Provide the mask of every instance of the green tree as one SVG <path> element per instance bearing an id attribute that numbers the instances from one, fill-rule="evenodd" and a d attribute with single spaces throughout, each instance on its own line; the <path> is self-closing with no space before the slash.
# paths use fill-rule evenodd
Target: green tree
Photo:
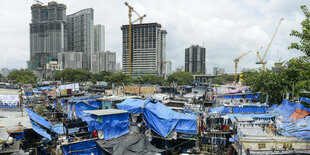
<path id="1" fill-rule="evenodd" d="M 25 69 L 19 69 L 21 70 L 16 70 L 9 73 L 8 78 L 8 79 L 17 83 L 21 83 L 34 84 L 36 83 L 36 76 L 32 71 Z"/>
<path id="2" fill-rule="evenodd" d="M 75 82 L 88 81 L 92 81 L 92 73 L 90 73 L 90 71 L 86 69 L 65 69 L 65 70 L 58 72 L 54 75 L 54 79 L 57 80 L 63 80 L 65 82 Z"/>
<path id="3" fill-rule="evenodd" d="M 310 91 L 308 83 L 310 78 L 310 68 L 309 57 L 303 56 L 302 57 L 294 58 L 290 60 L 285 64 L 286 68 L 285 68 L 280 71 L 276 72 L 269 70 L 265 72 L 261 72 L 256 71 L 246 72 L 244 74 L 244 84 L 250 86 L 253 91 L 262 93 L 262 101 L 265 101 L 267 95 L 269 95 L 269 99 L 270 103 L 277 103 L 277 104 L 281 103 L 284 96 L 288 93 L 300 96 L 301 97 L 307 97 L 303 92 Z"/>
<path id="4" fill-rule="evenodd" d="M 107 81 L 111 83 L 114 83 L 116 85 L 120 85 L 124 84 L 125 85 L 129 85 L 131 82 L 131 78 L 127 75 L 126 75 L 123 73 L 115 73 L 108 77 Z"/>
<path id="5" fill-rule="evenodd" d="M 97 73 L 93 74 L 92 78 L 94 82 L 95 81 L 107 81 L 109 78 L 113 73 L 111 72 L 104 71 Z"/>
<path id="6" fill-rule="evenodd" d="M 234 75 L 224 74 L 221 75 L 212 79 L 211 78 L 209 82 L 214 84 L 218 84 L 222 85 L 223 84 L 230 83 L 234 82 Z"/>
<path id="7" fill-rule="evenodd" d="M 167 80 L 169 83 L 174 82 L 178 84 L 179 85 L 186 85 L 191 84 L 194 80 L 192 74 L 188 72 L 174 72 L 174 73 L 168 76 Z"/>
<path id="8" fill-rule="evenodd" d="M 292 30 L 290 34 L 290 36 L 292 36 L 296 37 L 300 39 L 299 43 L 291 43 L 291 47 L 290 45 L 289 49 L 296 49 L 302 51 L 305 55 L 309 57 L 310 55 L 310 13 L 306 5 L 302 5 L 301 8 L 301 9 L 303 13 L 306 18 L 301 22 L 302 30 L 303 31 L 299 32 L 296 30 Z"/>
<path id="9" fill-rule="evenodd" d="M 147 74 L 148 75 L 144 75 L 136 80 L 139 82 L 137 83 L 141 84 L 145 84 L 158 85 L 165 85 L 165 79 L 164 81 L 163 77 L 160 77 L 155 75 L 151 75 Z"/>

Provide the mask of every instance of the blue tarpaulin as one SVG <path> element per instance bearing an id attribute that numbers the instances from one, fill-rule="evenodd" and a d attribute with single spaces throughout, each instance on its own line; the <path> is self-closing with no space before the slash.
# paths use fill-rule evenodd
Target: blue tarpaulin
<path id="1" fill-rule="evenodd" d="M 101 101 L 95 100 L 88 100 L 87 103 L 91 106 L 96 107 L 100 109 L 102 108 L 102 106 Z"/>
<path id="2" fill-rule="evenodd" d="M 145 100 L 135 99 L 128 99 L 124 100 L 121 104 L 118 104 L 116 105 L 118 109 L 120 109 L 128 111 L 131 113 L 138 114 L 138 113 L 142 113 L 142 107 L 144 106 L 145 102 Z"/>
<path id="3" fill-rule="evenodd" d="M 270 115 L 266 114 L 229 114 L 228 117 L 231 118 L 237 117 L 238 118 L 246 117 L 250 117 L 254 119 L 268 119 L 276 117 L 278 115 L 274 115 L 268 114 Z"/>
<path id="4" fill-rule="evenodd" d="M 219 113 L 223 114 L 234 113 L 265 113 L 267 110 L 267 106 L 264 105 L 260 106 L 252 106 L 246 105 L 248 106 L 231 106 L 233 107 L 223 106 L 211 108 L 209 110 L 210 113 Z"/>
<path id="5" fill-rule="evenodd" d="M 52 131 L 58 134 L 64 134 L 66 129 L 63 125 L 64 124 L 56 124 L 52 127 Z M 79 128 L 70 128 L 69 130 L 68 128 L 68 133 L 74 133 L 79 131 Z"/>
<path id="6" fill-rule="evenodd" d="M 34 121 L 48 129 L 51 129 L 52 126 L 51 123 L 50 123 L 43 117 L 37 114 L 30 109 L 26 107 L 26 110 L 30 119 Z"/>
<path id="7" fill-rule="evenodd" d="M 180 132 L 191 134 L 196 134 L 197 130 L 197 122 L 196 124 L 197 116 L 195 115 L 187 115 L 173 111 L 171 108 L 165 106 L 161 103 L 159 102 L 153 101 L 150 99 L 146 100 L 132 99 L 126 99 L 126 100 L 119 104 L 117 104 L 118 109 L 120 109 L 128 111 L 131 113 L 143 113 L 143 116 L 146 123 L 146 127 L 150 128 L 159 135 L 163 137 L 167 137 L 172 130 L 174 130 Z"/>
<path id="8" fill-rule="evenodd" d="M 67 155 L 104 155 L 104 152 L 97 143 L 93 140 L 88 140 L 90 141 L 85 141 L 77 143 L 76 143 L 65 145 L 62 148 L 64 154 Z"/>
<path id="9" fill-rule="evenodd" d="M 284 123 L 284 121 L 281 125 L 282 129 L 283 129 L 280 133 L 287 136 L 291 136 L 293 135 L 300 138 L 305 140 L 310 141 L 310 116 L 307 116 L 307 117 L 297 120 L 293 122 Z"/>
<path id="10" fill-rule="evenodd" d="M 26 97 L 27 96 L 31 96 L 32 94 L 32 92 L 26 91 L 25 92 Z"/>
<path id="11" fill-rule="evenodd" d="M 43 91 L 41 90 L 46 91 L 50 91 L 56 88 L 55 86 L 47 86 L 45 87 L 39 87 L 38 90 Z"/>
<path id="12" fill-rule="evenodd" d="M 49 134 L 43 129 L 36 124 L 31 120 L 30 121 L 32 125 L 32 129 L 39 134 L 44 137 L 50 140 L 51 140 L 51 135 Z"/>
<path id="13" fill-rule="evenodd" d="M 122 113 L 120 114 L 115 114 L 100 116 L 98 116 L 98 118 L 96 121 L 92 121 L 88 123 L 89 131 L 98 130 L 103 130 L 104 136 L 104 140 L 107 140 L 118 137 L 125 134 L 130 132 L 129 127 L 129 113 Z"/>
<path id="14" fill-rule="evenodd" d="M 297 103 L 288 101 L 289 100 L 284 99 L 281 105 L 275 106 L 270 107 L 267 111 L 267 112 L 272 113 L 276 113 L 280 115 L 282 115 L 286 117 L 292 116 L 291 115 L 295 110 L 297 107 Z"/>
<path id="15" fill-rule="evenodd" d="M 302 97 L 300 101 L 300 102 L 304 102 L 310 104 L 310 98 L 308 98 Z"/>
<path id="16" fill-rule="evenodd" d="M 84 102 L 80 102 L 76 103 L 75 102 L 71 102 L 70 105 L 70 109 L 68 114 L 68 118 L 71 119 L 74 113 L 75 110 L 75 114 L 77 118 L 81 118 L 84 121 L 88 122 L 93 120 L 97 118 L 94 118 L 89 114 L 83 112 L 83 111 L 90 110 L 96 110 L 99 108 L 90 105 Z"/>
<path id="17" fill-rule="evenodd" d="M 309 104 L 310 106 L 310 99 L 306 98 L 301 98 L 300 103 L 297 108 L 297 109 L 304 110 L 310 112 L 310 108 L 307 108 L 303 105 L 305 104 Z"/>
<path id="18" fill-rule="evenodd" d="M 265 106 L 239 106 L 241 107 L 237 106 L 233 106 L 235 107 L 232 107 L 233 113 L 265 113 L 267 111 L 267 107 Z"/>
<path id="19" fill-rule="evenodd" d="M 224 113 L 229 113 L 229 108 L 224 106 L 219 106 L 221 107 L 217 107 L 211 108 L 209 109 L 209 113 L 221 113 L 226 114 Z"/>

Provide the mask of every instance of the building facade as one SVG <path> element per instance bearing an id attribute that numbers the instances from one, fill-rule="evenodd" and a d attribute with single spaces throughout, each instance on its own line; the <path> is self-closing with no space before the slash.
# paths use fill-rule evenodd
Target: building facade
<path id="1" fill-rule="evenodd" d="M 157 23 L 146 23 L 144 24 L 138 24 L 132 25 L 132 77 L 141 77 L 142 75 L 149 74 L 161 76 L 163 73 L 163 64 L 166 58 L 166 37 L 167 31 L 160 29 L 163 27 Z M 129 26 L 124 24 L 121 28 L 122 32 L 122 65 L 123 65 L 122 69 L 125 74 L 129 75 Z"/>
<path id="2" fill-rule="evenodd" d="M 83 58 L 85 57 L 85 53 L 83 52 L 76 52 L 70 51 L 72 52 L 67 51 L 69 52 L 63 52 L 58 54 L 58 63 L 60 67 L 60 70 L 67 69 L 77 69 L 82 68 L 83 64 Z"/>
<path id="3" fill-rule="evenodd" d="M 66 5 L 62 4 L 59 4 L 55 2 L 49 2 L 48 5 L 35 4 L 31 6 L 31 10 L 32 18 L 30 25 L 30 59 L 28 62 L 28 68 L 34 70 L 41 69 L 45 69 L 46 64 L 50 61 L 57 61 L 58 53 L 66 51 L 67 32 L 66 31 Z"/>
<path id="4" fill-rule="evenodd" d="M 91 55 L 94 51 L 94 12 L 92 8 L 88 8 L 67 16 L 67 24 L 68 42 L 67 40 L 68 46 L 68 51 L 78 52 L 82 52 L 83 54 L 83 62 L 82 68 L 86 68 L 91 69 L 91 60 L 92 56 Z"/>
<path id="5" fill-rule="evenodd" d="M 197 73 L 205 74 L 206 55 L 206 51 L 204 47 L 200 47 L 199 45 L 193 45 L 190 47 L 185 49 L 185 70 L 186 72 Z"/>
<path id="6" fill-rule="evenodd" d="M 115 52 L 111 52 L 107 50 L 105 53 L 106 53 L 106 57 L 105 55 L 106 60 L 105 63 L 106 61 L 105 66 L 106 66 L 105 69 L 107 71 L 115 73 L 116 71 L 116 54 Z"/>
<path id="7" fill-rule="evenodd" d="M 213 67 L 213 75 L 217 75 L 216 76 L 220 75 L 225 74 L 225 68 Z"/>
<path id="8" fill-rule="evenodd" d="M 181 66 L 177 68 L 176 67 L 175 72 L 185 72 L 185 67 L 183 66 Z"/>
<path id="9" fill-rule="evenodd" d="M 92 70 L 90 70 L 94 73 L 98 73 L 102 71 L 106 71 L 115 73 L 116 71 L 116 54 L 117 53 L 108 51 L 106 52 L 96 52 L 92 53 Z"/>
<path id="10" fill-rule="evenodd" d="M 163 73 L 164 77 L 166 77 L 170 75 L 171 73 L 172 75 L 172 62 L 169 60 L 168 60 L 164 62 Z"/>
<path id="11" fill-rule="evenodd" d="M 94 52 L 105 52 L 105 26 L 103 25 L 97 24 L 99 25 L 94 25 Z"/>
<path id="12" fill-rule="evenodd" d="M 60 66 L 57 61 L 49 61 L 49 63 L 47 63 L 45 69 L 48 70 L 56 70 L 54 71 L 59 70 L 60 70 Z"/>
<path id="13" fill-rule="evenodd" d="M 225 68 L 219 68 L 219 75 L 225 74 Z"/>

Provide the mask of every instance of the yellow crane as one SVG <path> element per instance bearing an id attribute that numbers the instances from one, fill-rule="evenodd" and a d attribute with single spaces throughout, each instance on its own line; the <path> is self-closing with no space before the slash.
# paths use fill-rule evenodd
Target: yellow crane
<path id="1" fill-rule="evenodd" d="M 249 51 L 245 53 L 244 53 L 235 59 L 233 60 L 235 64 L 235 85 L 237 82 L 237 68 L 239 60 L 246 55 L 251 52 L 251 50 Z"/>
<path id="2" fill-rule="evenodd" d="M 260 55 L 258 50 L 257 55 L 257 56 L 259 59 L 259 61 L 255 63 L 258 64 L 262 64 L 263 66 L 263 71 L 265 71 L 265 68 L 267 61 L 264 61 L 265 57 L 266 57 L 267 53 L 268 52 L 271 45 L 276 35 L 278 30 L 281 23 L 284 19 L 285 18 L 281 18 L 278 24 L 278 26 L 277 26 L 275 31 L 267 47 L 263 56 L 262 58 Z"/>
<path id="3" fill-rule="evenodd" d="M 142 24 L 142 21 L 145 16 L 146 18 L 146 14 L 145 14 L 142 16 L 134 10 L 135 9 L 126 2 L 124 3 L 129 9 L 129 15 L 128 13 L 129 17 L 129 75 L 131 78 L 132 72 L 132 24 L 133 24 L 138 21 L 140 21 L 140 24 Z M 132 21 L 131 22 L 132 18 L 132 12 L 133 12 L 139 17 L 136 20 Z"/>

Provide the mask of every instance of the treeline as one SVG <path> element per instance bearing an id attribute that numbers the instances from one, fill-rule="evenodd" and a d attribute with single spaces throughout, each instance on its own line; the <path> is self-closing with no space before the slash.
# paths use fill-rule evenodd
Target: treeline
<path id="1" fill-rule="evenodd" d="M 8 77 L 7 77 L 9 81 L 9 82 L 20 83 L 31 84 L 35 84 L 36 82 L 36 75 L 32 71 L 25 69 L 21 69 L 19 70 L 15 70 L 9 73 Z"/>
<path id="2" fill-rule="evenodd" d="M 53 80 L 65 82 L 80 82 L 91 81 L 89 82 L 104 81 L 110 84 L 114 83 L 116 85 L 129 85 L 133 84 L 152 85 L 170 85 L 173 81 L 179 85 L 186 85 L 191 84 L 194 80 L 191 73 L 185 72 L 179 72 L 171 74 L 166 80 L 162 77 L 154 75 L 145 75 L 139 78 L 131 78 L 127 75 L 123 73 L 113 73 L 104 71 L 99 73 L 92 73 L 86 69 L 66 69 L 55 73 L 54 77 L 44 80 Z M 8 80 L 9 82 L 29 84 L 36 84 L 37 78 L 33 71 L 24 69 L 19 70 L 12 71 L 8 76 Z"/>
<path id="3" fill-rule="evenodd" d="M 179 85 L 184 85 L 191 84 L 194 80 L 191 73 L 185 72 L 179 72 L 171 74 L 166 80 L 162 77 L 161 77 L 154 75 L 143 75 L 142 77 L 138 78 L 131 78 L 127 75 L 123 73 L 113 73 L 104 71 L 99 73 L 91 73 L 89 70 L 85 69 L 67 69 L 56 73 L 54 77 L 52 78 L 55 80 L 60 80 L 66 82 L 78 82 L 89 81 L 93 82 L 100 81 L 104 81 L 109 83 L 113 83 L 116 85 L 128 85 L 132 84 L 157 85 L 170 85 L 171 82 L 175 82 Z"/>

